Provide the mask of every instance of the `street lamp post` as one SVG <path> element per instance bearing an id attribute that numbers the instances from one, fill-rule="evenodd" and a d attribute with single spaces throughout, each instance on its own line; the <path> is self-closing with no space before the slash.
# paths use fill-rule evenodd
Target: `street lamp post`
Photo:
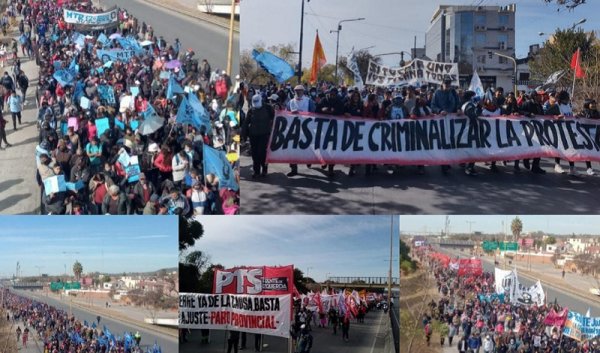
<path id="1" fill-rule="evenodd" d="M 236 4 L 236 0 L 232 0 L 231 3 L 231 9 L 229 29 L 228 48 L 227 71 L 227 73 L 230 77 L 234 75 L 232 75 L 232 65 L 233 57 L 232 53 L 233 49 L 233 31 L 235 14 Z"/>
<path id="2" fill-rule="evenodd" d="M 360 17 L 362 18 L 346 19 L 342 20 L 338 22 L 337 30 L 331 30 L 330 33 L 335 32 L 337 33 L 336 46 L 336 50 L 335 71 L 335 75 L 336 85 L 338 82 L 338 58 L 339 44 L 339 40 L 340 32 L 342 28 L 341 23 L 345 22 L 360 21 L 365 20 L 365 18 Z"/>
<path id="3" fill-rule="evenodd" d="M 298 69 L 297 74 L 298 84 L 301 84 L 302 74 L 302 62 L 303 40 L 303 34 L 304 12 L 304 8 L 305 0 L 300 0 L 302 1 L 301 10 L 301 16 L 300 37 L 299 50 L 298 55 L 299 53 Z M 310 2 L 310 0 L 305 1 Z"/>
<path id="4" fill-rule="evenodd" d="M 492 53 L 498 56 L 503 57 L 510 60 L 513 64 L 514 68 L 513 72 L 514 86 L 514 91 L 516 95 L 517 93 L 517 66 L 516 59 L 510 56 L 502 54 L 497 52 L 494 52 Z"/>
<path id="5" fill-rule="evenodd" d="M 374 57 L 378 57 L 390 55 L 400 55 L 401 57 L 400 65 L 401 67 L 405 65 L 404 58 L 404 54 L 406 54 L 410 56 L 412 61 L 413 60 L 416 58 L 411 53 L 404 51 L 398 51 L 400 52 L 395 52 L 385 53 L 374 55 Z"/>

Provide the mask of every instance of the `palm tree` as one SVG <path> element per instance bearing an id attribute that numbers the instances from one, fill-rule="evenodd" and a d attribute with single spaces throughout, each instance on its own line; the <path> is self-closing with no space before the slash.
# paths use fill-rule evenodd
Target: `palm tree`
<path id="1" fill-rule="evenodd" d="M 83 270 L 82 266 L 80 262 L 76 260 L 74 264 L 73 265 L 73 272 L 75 276 L 76 279 L 79 280 Z"/>
<path id="2" fill-rule="evenodd" d="M 519 217 L 514 217 L 516 218 L 512 220 L 511 225 L 511 230 L 515 239 L 516 240 L 520 235 L 523 229 L 523 225 L 521 219 L 520 221 Z"/>

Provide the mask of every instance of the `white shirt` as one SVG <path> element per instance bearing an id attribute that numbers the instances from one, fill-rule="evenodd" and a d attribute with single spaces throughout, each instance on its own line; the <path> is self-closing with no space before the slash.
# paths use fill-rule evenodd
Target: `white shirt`
<path id="1" fill-rule="evenodd" d="M 289 101 L 289 105 L 290 111 L 308 112 L 309 110 L 309 103 L 310 99 L 306 96 L 302 96 L 302 98 L 301 99 L 295 98 Z"/>
<path id="2" fill-rule="evenodd" d="M 559 109 L 562 115 L 566 117 L 572 117 L 573 115 L 573 113 L 572 108 L 570 104 L 559 104 Z"/>

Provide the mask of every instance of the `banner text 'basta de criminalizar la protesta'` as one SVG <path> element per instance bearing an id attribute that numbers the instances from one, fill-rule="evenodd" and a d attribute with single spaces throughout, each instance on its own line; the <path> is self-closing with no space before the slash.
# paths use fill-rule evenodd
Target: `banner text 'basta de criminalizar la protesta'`
<path id="1" fill-rule="evenodd" d="M 197 328 L 233 330 L 285 337 L 289 337 L 292 303 L 291 298 L 294 291 L 293 272 L 293 265 L 280 267 L 257 266 L 214 270 L 213 294 L 180 294 L 180 328 Z"/>
<path id="2" fill-rule="evenodd" d="M 558 119 L 551 117 L 500 116 L 471 119 L 463 115 L 451 115 L 412 119 L 403 119 L 382 121 L 304 113 L 294 114 L 283 111 L 277 111 L 268 148 L 268 163 L 328 164 L 385 164 L 408 165 L 438 165 L 474 162 L 516 160 L 541 157 L 556 157 L 571 161 L 600 161 L 600 121 L 584 119 Z"/>
<path id="3" fill-rule="evenodd" d="M 371 60 L 370 62 L 366 79 L 366 84 L 385 87 L 422 84 L 426 83 L 441 84 L 445 81 L 450 80 L 454 86 L 459 86 L 459 75 L 458 64 L 429 61 L 416 59 L 407 65 L 402 67 L 390 67 L 379 64 Z"/>

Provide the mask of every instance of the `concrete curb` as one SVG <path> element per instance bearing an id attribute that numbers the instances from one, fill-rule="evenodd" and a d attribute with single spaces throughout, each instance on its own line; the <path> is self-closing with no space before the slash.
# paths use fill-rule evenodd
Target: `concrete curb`
<path id="1" fill-rule="evenodd" d="M 205 14 L 196 10 L 198 12 L 189 12 L 190 9 L 171 5 L 165 3 L 160 1 L 154 0 L 144 0 L 144 2 L 150 3 L 157 6 L 162 7 L 186 16 L 195 18 L 218 26 L 229 30 L 229 20 L 224 19 L 211 15 Z M 234 31 L 239 34 L 239 22 L 234 22 Z"/>

